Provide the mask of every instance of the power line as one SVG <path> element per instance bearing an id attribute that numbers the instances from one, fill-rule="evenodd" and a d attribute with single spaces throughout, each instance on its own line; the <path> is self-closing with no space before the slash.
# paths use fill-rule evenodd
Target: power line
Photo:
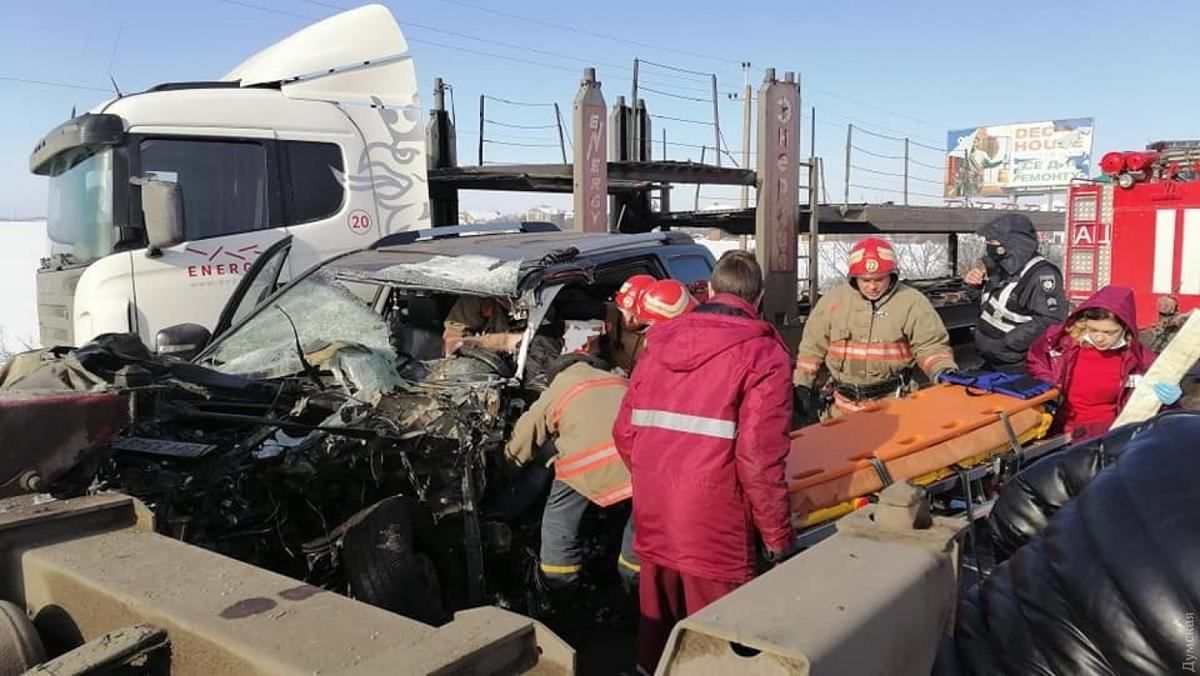
<path id="1" fill-rule="evenodd" d="M 489 119 L 485 119 L 485 123 L 501 127 L 517 129 L 530 130 L 555 129 L 557 128 L 557 124 L 532 125 L 524 125 L 502 122 Z"/>
<path id="2" fill-rule="evenodd" d="M 643 90 L 677 99 L 703 103 L 707 103 L 711 102 L 711 99 L 692 97 L 670 92 L 663 91 L 644 86 L 639 86 L 640 89 Z"/>
<path id="3" fill-rule="evenodd" d="M 934 185 L 942 185 L 945 183 L 941 180 L 928 179 L 922 177 L 914 176 L 910 175 L 909 178 L 910 180 Z"/>
<path id="4" fill-rule="evenodd" d="M 64 88 L 71 89 L 112 93 L 111 87 L 107 88 L 93 87 L 93 86 L 34 79 L 14 77 L 15 76 L 0 76 L 0 81 L 5 81 L 19 83 Z"/>
<path id="5" fill-rule="evenodd" d="M 485 94 L 482 98 L 492 101 L 514 106 L 523 107 L 546 107 L 553 108 L 555 104 L 552 102 L 528 102 L 511 100 Z"/>
<path id="6" fill-rule="evenodd" d="M 890 194 L 902 194 L 903 191 L 899 189 L 851 183 L 850 187 L 866 190 L 870 190 Z M 933 194 L 929 193 L 915 192 L 911 190 L 907 193 L 911 196 L 916 196 L 927 197 L 937 199 L 943 199 L 944 195 Z"/>
<path id="7" fill-rule="evenodd" d="M 942 153 L 946 152 L 946 148 L 938 147 L 917 142 L 918 141 L 912 141 L 912 144 L 919 147 Z"/>
<path id="8" fill-rule="evenodd" d="M 660 63 L 644 59 L 638 58 L 640 63 L 659 68 L 686 74 L 694 75 L 706 78 L 711 78 L 713 74 Z"/>
<path id="9" fill-rule="evenodd" d="M 487 144 L 516 147 L 539 148 L 558 148 L 559 144 L 543 144 L 505 141 L 489 139 L 484 139 L 483 143 Z"/>
<path id="10" fill-rule="evenodd" d="M 900 118 L 939 129 L 946 129 L 947 125 L 907 115 L 886 109 L 864 101 L 849 97 L 821 88 L 813 86 L 810 83 L 807 88 L 848 102 L 860 105 Z"/>
<path id="11" fill-rule="evenodd" d="M 444 2 L 520 21 L 528 22 L 545 27 L 556 28 L 588 36 L 661 51 L 676 53 L 696 58 L 700 58 L 722 63 L 740 65 L 741 61 L 719 57 L 713 55 L 668 47 L 658 44 L 645 43 L 613 35 L 584 30 L 571 25 L 554 22 L 507 12 L 461 0 L 441 0 Z"/>
<path id="12" fill-rule="evenodd" d="M 855 131 L 859 131 L 868 135 L 883 139 L 898 141 L 904 141 L 905 137 L 900 137 L 888 135 L 873 131 L 859 126 L 854 126 Z"/>
<path id="13" fill-rule="evenodd" d="M 584 30 L 574 26 L 498 10 L 462 0 L 441 0 L 444 2 L 499 16 L 621 43 L 680 54 L 726 64 L 743 65 L 740 61 L 628 39 L 613 35 Z M 534 48 L 456 32 L 409 22 L 403 22 L 410 26 L 522 50 L 609 67 L 622 68 L 616 65 Z M 805 88 L 839 99 L 867 107 L 892 116 L 934 127 L 945 129 L 946 125 L 900 113 L 819 87 L 810 85 Z M 414 39 L 410 41 L 507 60 L 574 72 L 571 68 L 513 57 L 489 53 L 458 46 Z M 257 5 L 239 0 L 217 0 L 226 3 L 300 18 L 313 19 L 302 15 Z M 649 65 L 694 75 L 711 77 L 711 74 L 652 61 L 641 60 Z M 319 0 L 299 0 L 309 4 L 344 11 L 347 7 Z M 684 100 L 703 102 L 710 100 L 678 95 L 642 87 L 650 91 Z M 942 152 L 941 148 L 913 141 L 918 147 Z M 830 110 L 830 113 L 857 122 L 863 121 Z M 928 138 L 894 130 L 888 130 L 898 133 L 903 133 L 910 138 Z M 680 86 L 679 88 L 697 92 L 702 90 Z M 629 78 L 614 78 L 623 81 L 630 81 Z"/>
<path id="14" fill-rule="evenodd" d="M 899 160 L 904 160 L 904 156 L 889 155 L 877 153 L 867 150 L 855 145 L 851 144 L 851 148 L 871 156 L 882 159 Z"/>
<path id="15" fill-rule="evenodd" d="M 926 163 L 912 159 L 909 160 L 912 164 L 935 170 L 941 171 L 945 167 L 940 165 L 935 165 Z"/>
<path id="16" fill-rule="evenodd" d="M 239 0 L 216 0 L 219 2 L 229 5 L 236 6 L 293 17 L 310 21 L 320 20 L 318 18 L 269 7 L 267 7 Z"/>
<path id="17" fill-rule="evenodd" d="M 881 171 L 868 168 L 853 164 L 851 164 L 851 168 L 857 170 L 866 172 L 871 174 L 904 178 L 904 173 L 889 172 Z"/>
<path id="18" fill-rule="evenodd" d="M 714 123 L 710 120 L 699 120 L 675 117 L 657 114 L 652 114 L 650 118 L 657 120 L 664 120 L 699 125 L 710 126 Z"/>

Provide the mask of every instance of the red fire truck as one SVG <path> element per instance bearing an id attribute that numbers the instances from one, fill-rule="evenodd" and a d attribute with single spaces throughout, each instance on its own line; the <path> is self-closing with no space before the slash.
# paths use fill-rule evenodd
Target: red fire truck
<path id="1" fill-rule="evenodd" d="M 1126 286 L 1135 290 L 1139 329 L 1156 324 L 1160 298 L 1174 298 L 1181 314 L 1200 305 L 1200 141 L 1154 142 L 1144 151 L 1110 152 L 1101 159 L 1101 168 L 1107 178 L 1102 181 L 1080 181 L 1070 186 L 1066 238 L 1066 291 L 1072 304 L 1084 300 L 1096 290 L 1110 284 Z"/>

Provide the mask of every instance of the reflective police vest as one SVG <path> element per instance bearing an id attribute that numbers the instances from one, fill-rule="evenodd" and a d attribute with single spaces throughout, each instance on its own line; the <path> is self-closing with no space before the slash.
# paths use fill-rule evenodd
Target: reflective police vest
<path id="1" fill-rule="evenodd" d="M 1034 316 L 1017 311 L 1025 309 L 1020 306 L 1019 300 L 1013 298 L 1014 291 L 1033 267 L 1047 259 L 1037 254 L 1022 269 L 1019 275 L 1003 286 L 985 293 L 983 297 L 981 319 L 987 324 L 1003 333 L 1008 333 L 1019 325 L 1032 321 Z"/>

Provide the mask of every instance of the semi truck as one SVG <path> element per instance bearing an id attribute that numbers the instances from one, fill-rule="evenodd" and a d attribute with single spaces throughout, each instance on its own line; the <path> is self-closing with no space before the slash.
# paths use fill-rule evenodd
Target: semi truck
<path id="1" fill-rule="evenodd" d="M 160 328 L 190 321 L 212 329 L 227 298 L 257 257 L 275 242 L 291 235 L 294 250 L 283 280 L 334 254 L 360 248 L 388 234 L 429 225 L 425 139 L 415 70 L 404 35 L 390 11 L 381 5 L 366 5 L 313 24 L 253 55 L 217 81 L 168 83 L 113 98 L 49 131 L 30 155 L 30 170 L 49 179 L 47 226 L 49 252 L 36 276 L 41 344 L 77 346 L 102 333 L 131 331 L 151 346 Z"/>

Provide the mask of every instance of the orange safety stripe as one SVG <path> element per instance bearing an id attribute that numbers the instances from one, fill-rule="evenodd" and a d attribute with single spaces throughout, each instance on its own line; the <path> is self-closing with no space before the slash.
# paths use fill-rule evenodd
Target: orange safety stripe
<path id="1" fill-rule="evenodd" d="M 932 368 L 939 363 L 953 363 L 953 358 L 951 354 L 943 353 L 936 353 L 922 360 L 922 369 L 928 372 L 934 369 Z"/>
<path id="2" fill-rule="evenodd" d="M 621 501 L 632 497 L 632 485 L 629 481 L 615 488 L 600 494 L 591 500 L 599 506 L 606 507 Z"/>
<path id="3" fill-rule="evenodd" d="M 576 454 L 571 455 L 555 462 L 556 476 L 561 479 L 580 475 L 614 461 L 620 461 L 620 457 L 613 443 L 610 440 Z"/>
<path id="4" fill-rule="evenodd" d="M 846 341 L 836 341 L 830 345 L 829 356 L 850 360 L 882 360 L 886 361 L 899 360 L 910 360 L 912 356 L 910 347 L 907 342 L 884 343 L 862 343 Z"/>
<path id="5" fill-rule="evenodd" d="M 549 421 L 552 427 L 556 427 L 565 409 L 574 398 L 589 390 L 602 387 L 621 386 L 627 386 L 628 381 L 623 377 L 612 377 L 589 380 L 581 382 L 568 389 L 559 400 L 550 413 Z"/>
<path id="6" fill-rule="evenodd" d="M 797 357 L 797 366 L 802 370 L 808 372 L 815 373 L 819 370 L 823 360 L 809 357 Z"/>

